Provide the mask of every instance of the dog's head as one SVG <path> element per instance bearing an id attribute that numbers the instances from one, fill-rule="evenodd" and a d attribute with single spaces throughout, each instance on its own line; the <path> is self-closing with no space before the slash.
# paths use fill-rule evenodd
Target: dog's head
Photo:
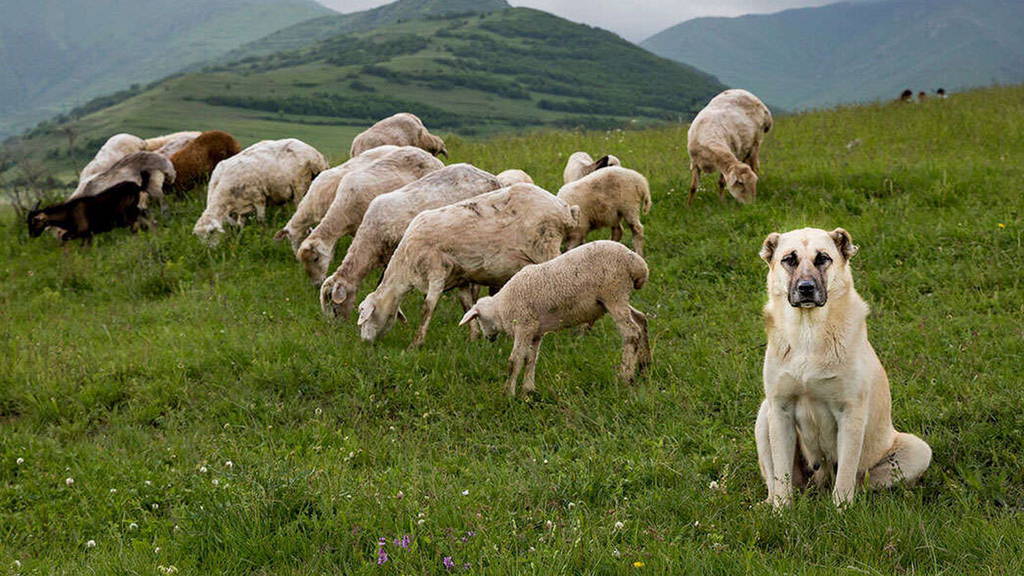
<path id="1" fill-rule="evenodd" d="M 853 243 L 851 235 L 844 229 L 838 228 L 830 232 L 820 229 L 806 228 L 782 234 L 772 233 L 764 241 L 760 255 L 769 265 L 767 284 L 770 297 L 786 297 L 791 306 L 799 308 L 812 308 L 826 306 L 830 295 L 837 296 L 847 291 L 853 282 L 848 263 L 858 249 Z"/>

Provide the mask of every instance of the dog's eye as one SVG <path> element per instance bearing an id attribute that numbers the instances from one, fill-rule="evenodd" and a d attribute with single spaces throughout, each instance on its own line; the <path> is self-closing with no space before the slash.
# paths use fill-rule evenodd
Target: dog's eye
<path id="1" fill-rule="evenodd" d="M 781 260 L 782 263 L 788 266 L 794 266 L 798 263 L 798 259 L 795 253 L 790 253 Z"/>
<path id="2" fill-rule="evenodd" d="M 819 252 L 815 257 L 814 264 L 816 267 L 820 267 L 826 265 L 832 261 L 832 260 L 828 255 L 823 252 Z"/>

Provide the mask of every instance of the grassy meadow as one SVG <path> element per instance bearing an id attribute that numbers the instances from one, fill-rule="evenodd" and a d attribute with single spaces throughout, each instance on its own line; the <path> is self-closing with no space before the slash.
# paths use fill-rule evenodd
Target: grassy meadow
<path id="1" fill-rule="evenodd" d="M 477 141 L 451 139 L 452 160 L 491 169 L 524 168 L 546 189 L 557 191 L 565 158 L 576 149 L 615 154 L 650 178 L 655 206 L 645 222 L 651 279 L 632 303 L 649 314 L 654 365 L 631 386 L 614 377 L 621 346 L 613 323 L 605 318 L 587 334 L 557 333 L 544 338 L 534 398 L 509 399 L 501 393 L 510 340 L 469 342 L 455 298 L 443 298 L 423 349 L 408 352 L 422 295 L 405 300 L 411 324 L 398 326 L 374 346 L 360 343 L 354 321 L 332 325 L 321 317 L 315 293 L 288 249 L 270 238 L 290 214 L 283 208 L 207 250 L 190 235 L 204 195 L 175 204 L 153 233 L 118 231 L 62 251 L 52 237 L 31 240 L 8 211 L 0 217 L 0 530 L 0 574 L 718 574 L 1019 574 L 1024 568 L 1024 285 L 1024 86 L 976 91 L 922 104 L 855 107 L 779 118 L 763 149 L 763 173 L 756 205 L 719 202 L 711 176 L 691 208 L 686 206 L 688 177 L 684 127 L 622 132 L 559 132 Z M 925 438 L 934 449 L 933 465 L 917 488 L 861 494 L 849 509 L 837 513 L 827 494 L 806 493 L 781 514 L 760 505 L 767 494 L 758 473 L 752 429 L 762 393 L 764 266 L 756 255 L 766 234 L 806 226 L 848 228 L 861 250 L 853 262 L 858 290 L 871 305 L 870 337 L 891 378 L 896 426 Z"/>

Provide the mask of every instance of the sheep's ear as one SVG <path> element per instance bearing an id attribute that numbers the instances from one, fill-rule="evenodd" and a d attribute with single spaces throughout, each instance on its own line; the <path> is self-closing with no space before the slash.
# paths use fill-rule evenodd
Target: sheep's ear
<path id="1" fill-rule="evenodd" d="M 288 237 L 288 230 L 283 228 L 276 233 L 274 237 L 275 242 L 276 241 L 281 241 Z"/>
<path id="2" fill-rule="evenodd" d="M 830 235 L 840 252 L 847 261 L 855 255 L 856 255 L 860 248 L 853 244 L 852 237 L 849 232 L 842 228 L 837 228 L 831 232 Z"/>
<path id="3" fill-rule="evenodd" d="M 346 289 L 340 284 L 336 284 L 333 288 L 332 293 L 332 301 L 336 304 L 342 304 L 346 300 L 347 293 Z"/>
<path id="4" fill-rule="evenodd" d="M 404 324 L 408 324 L 408 320 L 401 308 L 399 307 L 397 311 L 397 318 Z"/>
<path id="5" fill-rule="evenodd" d="M 474 305 L 471 309 L 466 312 L 459 323 L 459 327 L 465 325 L 480 315 L 479 309 Z"/>
<path id="6" fill-rule="evenodd" d="M 610 166 L 611 158 L 609 155 L 605 155 L 594 163 L 594 171 L 599 170 Z"/>
<path id="7" fill-rule="evenodd" d="M 759 254 L 764 261 L 770 263 L 777 247 L 780 236 L 778 233 L 771 233 L 765 239 Z"/>
<path id="8" fill-rule="evenodd" d="M 374 308 L 374 304 L 365 302 L 360 308 L 360 313 L 359 317 L 357 321 L 357 326 L 361 326 L 367 322 L 373 314 Z"/>

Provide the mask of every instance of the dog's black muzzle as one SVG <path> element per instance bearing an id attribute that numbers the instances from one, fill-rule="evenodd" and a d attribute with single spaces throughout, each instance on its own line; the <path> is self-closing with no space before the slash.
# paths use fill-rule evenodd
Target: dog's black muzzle
<path id="1" fill-rule="evenodd" d="M 825 305 L 827 301 L 826 291 L 822 288 L 816 280 L 804 279 L 796 282 L 792 287 L 789 294 L 789 301 L 792 307 L 804 308 L 821 307 Z"/>

